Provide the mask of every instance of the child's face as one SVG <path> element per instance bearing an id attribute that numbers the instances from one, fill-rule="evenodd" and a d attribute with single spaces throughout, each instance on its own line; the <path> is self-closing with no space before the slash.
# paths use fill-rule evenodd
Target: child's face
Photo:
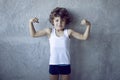
<path id="1" fill-rule="evenodd" d="M 61 17 L 54 17 L 53 21 L 54 27 L 56 30 L 63 30 L 65 28 L 66 20 L 64 19 L 59 18 Z"/>

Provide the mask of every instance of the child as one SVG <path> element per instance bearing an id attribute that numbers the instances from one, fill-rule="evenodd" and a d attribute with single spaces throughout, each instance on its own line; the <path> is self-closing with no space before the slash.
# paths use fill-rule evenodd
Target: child
<path id="1" fill-rule="evenodd" d="M 70 39 L 71 37 L 81 40 L 86 40 L 88 37 L 90 30 L 91 25 L 90 22 L 84 19 L 81 22 L 82 25 L 86 25 L 86 29 L 84 33 L 85 34 L 81 34 L 71 29 L 66 29 L 65 26 L 70 23 L 71 19 L 71 18 L 68 12 L 65 8 L 58 7 L 56 8 L 51 12 L 49 20 L 50 22 L 53 26 L 53 28 L 47 28 L 42 30 L 36 31 L 34 27 L 33 23 L 38 23 L 38 18 L 36 18 L 30 19 L 29 23 L 30 35 L 33 37 L 35 37 L 48 36 L 50 45 L 50 57 L 49 66 L 50 80 L 58 80 L 60 75 L 61 75 L 62 80 L 69 80 L 69 76 L 71 72 L 70 57 L 69 51 L 70 43 Z"/>

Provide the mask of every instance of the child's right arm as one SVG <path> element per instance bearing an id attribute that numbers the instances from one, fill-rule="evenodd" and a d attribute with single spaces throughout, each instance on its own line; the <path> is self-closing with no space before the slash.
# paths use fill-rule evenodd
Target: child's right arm
<path id="1" fill-rule="evenodd" d="M 31 20 L 30 18 L 29 25 L 30 35 L 33 37 L 39 37 L 47 35 L 49 38 L 51 31 L 51 30 L 52 29 L 48 28 L 42 30 L 36 31 L 34 27 L 34 24 L 32 23 L 39 23 L 38 20 L 38 18 L 32 18 Z"/>

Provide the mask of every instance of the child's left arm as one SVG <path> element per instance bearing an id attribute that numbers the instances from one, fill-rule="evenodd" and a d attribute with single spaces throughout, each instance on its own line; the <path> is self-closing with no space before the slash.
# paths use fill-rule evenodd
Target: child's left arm
<path id="1" fill-rule="evenodd" d="M 84 19 L 81 21 L 82 26 L 83 25 L 86 25 L 86 29 L 84 33 L 85 34 L 81 34 L 71 29 L 68 30 L 69 35 L 77 39 L 82 40 L 86 40 L 88 37 L 90 32 L 91 24 L 90 22 Z"/>

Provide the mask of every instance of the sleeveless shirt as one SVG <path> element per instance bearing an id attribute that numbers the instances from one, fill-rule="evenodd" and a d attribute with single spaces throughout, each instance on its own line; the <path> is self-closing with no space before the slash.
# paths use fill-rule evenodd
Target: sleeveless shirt
<path id="1" fill-rule="evenodd" d="M 68 34 L 67 29 L 64 29 L 64 34 L 63 35 L 59 37 L 57 36 L 54 28 L 53 28 L 49 39 L 50 47 L 50 60 L 49 64 L 52 65 L 68 64 L 70 64 L 70 55 L 69 51 L 70 45 L 70 39 Z"/>

